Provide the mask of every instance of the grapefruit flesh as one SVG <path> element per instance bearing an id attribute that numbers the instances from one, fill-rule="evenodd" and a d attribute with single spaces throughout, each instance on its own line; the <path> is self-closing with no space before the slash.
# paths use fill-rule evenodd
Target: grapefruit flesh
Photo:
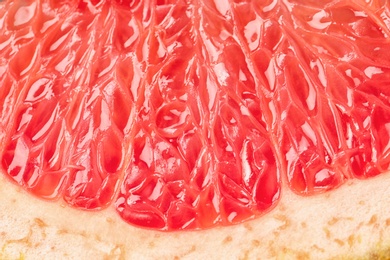
<path id="1" fill-rule="evenodd" d="M 335 189 L 351 178 L 365 179 L 388 171 L 390 167 L 390 11 L 386 1 L 323 1 L 319 4 L 312 1 L 165 1 L 87 0 L 27 1 L 4 1 L 0 5 L 0 142 L 1 167 L 9 178 L 36 196 L 50 200 L 64 199 L 68 204 L 81 209 L 95 210 L 114 205 L 122 218 L 131 224 L 162 230 L 203 229 L 218 225 L 230 225 L 252 219 L 272 209 L 280 198 L 283 186 L 288 186 L 297 194 L 311 195 Z"/>

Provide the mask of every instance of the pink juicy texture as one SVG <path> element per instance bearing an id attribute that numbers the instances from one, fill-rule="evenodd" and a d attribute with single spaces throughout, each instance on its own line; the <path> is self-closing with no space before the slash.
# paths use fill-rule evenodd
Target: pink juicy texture
<path id="1" fill-rule="evenodd" d="M 334 189 L 350 178 L 367 178 L 390 170 L 390 12 L 384 1 L 311 1 L 307 0 L 275 1 L 179 1 L 73 0 L 9 1 L 0 3 L 0 142 L 1 168 L 12 180 L 38 197 L 51 200 L 62 198 L 72 206 L 83 209 L 101 209 L 114 205 L 122 218 L 131 224 L 161 230 L 202 229 L 218 225 L 229 225 L 242 222 L 264 214 L 276 206 L 284 182 L 297 194 L 310 195 Z"/>

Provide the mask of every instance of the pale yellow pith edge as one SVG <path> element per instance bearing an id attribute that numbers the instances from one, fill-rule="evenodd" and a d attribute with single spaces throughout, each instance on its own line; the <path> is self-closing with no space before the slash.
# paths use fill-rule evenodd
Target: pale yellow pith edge
<path id="1" fill-rule="evenodd" d="M 390 174 L 384 174 L 370 180 L 361 181 L 353 180 L 333 192 L 311 197 L 299 197 L 285 188 L 280 202 L 275 210 L 255 220 L 235 226 L 192 232 L 165 233 L 135 228 L 123 222 L 112 208 L 97 212 L 86 212 L 72 209 L 60 203 L 50 203 L 34 198 L 0 175 L 0 259 L 40 259 L 44 258 L 81 259 L 219 259 L 292 259 L 355 259 L 359 257 L 363 259 L 389 259 L 390 231 Z"/>

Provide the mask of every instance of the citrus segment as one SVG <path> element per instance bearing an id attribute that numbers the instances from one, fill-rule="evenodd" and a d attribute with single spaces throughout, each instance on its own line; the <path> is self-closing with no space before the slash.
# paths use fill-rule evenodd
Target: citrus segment
<path id="1" fill-rule="evenodd" d="M 202 1 L 46 0 L 32 1 L 6 1 L 0 5 L 0 115 L 1 167 L 12 180 L 39 197 L 47 199 L 63 199 L 72 206 L 84 209 L 101 209 L 113 204 L 122 218 L 131 224 L 161 230 L 198 229 L 243 222 L 270 211 L 280 198 L 284 181 L 296 193 L 309 195 L 334 189 L 350 178 L 367 178 L 387 171 L 390 166 L 389 48 L 390 27 L 389 8 L 384 1 L 275 1 Z"/>

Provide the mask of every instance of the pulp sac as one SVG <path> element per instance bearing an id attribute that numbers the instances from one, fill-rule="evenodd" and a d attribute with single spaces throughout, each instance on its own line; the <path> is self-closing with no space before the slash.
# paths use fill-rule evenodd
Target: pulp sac
<path id="1" fill-rule="evenodd" d="M 236 224 L 263 215 L 274 208 L 286 187 L 301 195 L 313 195 L 335 189 L 351 178 L 365 179 L 389 171 L 390 158 L 390 11 L 386 1 L 321 1 L 317 3 L 305 0 L 261 1 L 226 1 L 222 0 L 190 1 L 69 0 L 15 1 L 0 1 L 0 154 L 2 171 L 17 184 L 36 196 L 49 200 L 63 199 L 71 206 L 82 209 L 95 210 L 113 206 L 124 220 L 133 225 L 162 230 L 204 229 L 215 226 Z"/>

